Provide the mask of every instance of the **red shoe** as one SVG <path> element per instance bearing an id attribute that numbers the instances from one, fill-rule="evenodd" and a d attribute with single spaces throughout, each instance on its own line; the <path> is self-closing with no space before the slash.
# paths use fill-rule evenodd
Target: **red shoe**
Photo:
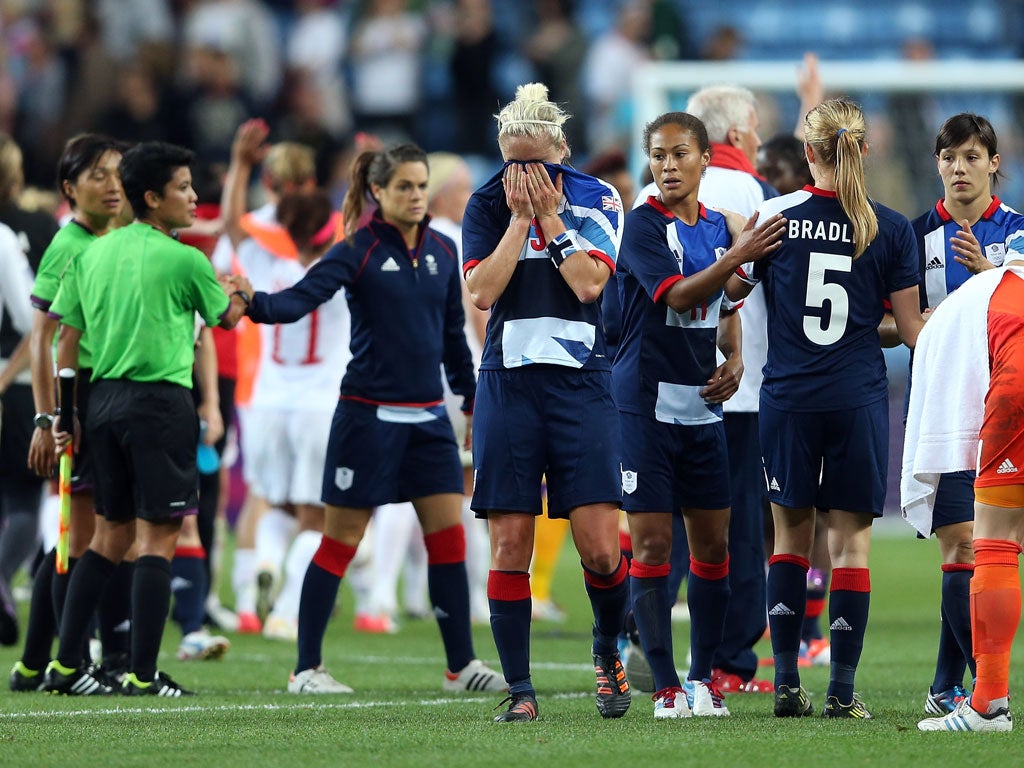
<path id="1" fill-rule="evenodd" d="M 238 626 L 236 631 L 240 634 L 262 634 L 262 624 L 255 613 L 247 613 L 243 612 L 238 614 Z"/>
<path id="2" fill-rule="evenodd" d="M 738 675 L 726 672 L 720 669 L 712 669 L 711 683 L 723 693 L 774 693 L 774 684 L 767 680 L 759 680 L 755 678 L 745 681 Z"/>
<path id="3" fill-rule="evenodd" d="M 380 634 L 393 634 L 399 631 L 394 621 L 388 615 L 357 614 L 354 619 L 353 629 L 358 632 Z"/>

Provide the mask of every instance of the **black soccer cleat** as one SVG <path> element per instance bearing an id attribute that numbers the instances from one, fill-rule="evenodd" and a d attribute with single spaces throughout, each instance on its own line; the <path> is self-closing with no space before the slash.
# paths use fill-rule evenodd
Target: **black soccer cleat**
<path id="1" fill-rule="evenodd" d="M 151 682 L 147 683 L 140 681 L 133 672 L 126 675 L 122 684 L 122 693 L 127 696 L 156 696 L 174 698 L 179 698 L 185 696 L 195 696 L 195 692 L 185 689 L 166 674 L 158 671 Z"/>
<path id="2" fill-rule="evenodd" d="M 91 664 L 68 671 L 56 661 L 52 661 L 46 668 L 42 690 L 47 693 L 59 695 L 80 696 L 107 696 L 114 694 L 114 689 L 106 683 L 102 675 Z"/>
<path id="3" fill-rule="evenodd" d="M 631 690 L 618 652 L 607 655 L 597 655 L 593 656 L 597 686 L 596 705 L 602 717 L 607 718 L 618 718 L 623 716 L 629 708 L 631 701 Z"/>
<path id="4" fill-rule="evenodd" d="M 510 702 L 508 710 L 494 718 L 494 723 L 527 722 L 536 720 L 539 714 L 539 709 L 535 695 L 527 693 L 511 694 L 498 704 L 499 707 L 506 702 Z"/>
<path id="5" fill-rule="evenodd" d="M 32 670 L 28 668 L 19 660 L 13 665 L 9 678 L 9 687 L 12 692 L 34 692 L 43 690 L 44 680 L 44 676 L 42 670 Z"/>
<path id="6" fill-rule="evenodd" d="M 775 686 L 774 697 L 774 715 L 779 718 L 790 717 L 805 717 L 813 714 L 813 707 L 805 690 L 800 685 L 795 688 L 784 685 Z"/>
<path id="7" fill-rule="evenodd" d="M 823 719 L 824 718 L 874 719 L 872 715 L 867 709 L 857 693 L 853 693 L 852 700 L 849 704 L 842 704 L 836 696 L 828 696 L 822 714 Z"/>

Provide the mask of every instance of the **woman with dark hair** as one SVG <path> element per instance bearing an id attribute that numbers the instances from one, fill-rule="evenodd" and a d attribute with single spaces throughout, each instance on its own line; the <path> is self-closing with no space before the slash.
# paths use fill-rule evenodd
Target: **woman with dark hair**
<path id="1" fill-rule="evenodd" d="M 1024 255 L 1024 217 L 995 197 L 991 189 L 999 175 L 1000 159 L 995 131 L 986 117 L 962 112 L 947 119 L 936 136 L 934 153 L 945 196 L 931 209 L 912 222 L 918 245 L 921 310 L 932 310 L 976 273 L 1000 267 L 1010 254 Z M 917 526 L 920 536 L 936 535 L 942 556 L 941 623 L 935 674 L 924 703 L 926 714 L 942 716 L 953 711 L 968 694 L 963 683 L 966 669 L 975 670 L 970 609 L 971 580 L 974 570 L 975 471 L 966 470 L 942 474 L 938 483 L 931 519 Z"/>
<path id="2" fill-rule="evenodd" d="M 31 297 L 34 308 L 30 344 L 32 388 L 36 414 L 27 463 L 41 477 L 51 478 L 55 467 L 55 446 L 51 428 L 56 410 L 52 345 L 59 322 L 47 314 L 70 263 L 92 243 L 115 227 L 126 201 L 118 173 L 122 147 L 119 142 L 99 134 L 83 134 L 68 140 L 58 165 L 57 180 L 60 193 L 72 208 L 72 219 L 54 237 L 42 257 Z M 50 659 L 50 647 L 57 628 L 55 617 L 61 616 L 71 571 L 91 540 L 95 524 L 92 490 L 92 471 L 88 439 L 80 439 L 76 448 L 73 468 L 69 560 L 67 574 L 55 574 L 55 551 L 48 552 L 36 575 L 22 659 L 15 663 L 10 676 L 11 690 L 38 690 L 43 682 L 42 670 Z M 123 606 L 110 617 L 114 627 L 127 617 L 132 565 L 124 564 L 112 583 L 117 585 L 105 603 Z M 87 335 L 82 338 L 80 362 L 84 375 L 80 378 L 78 393 L 78 418 L 84 430 L 87 421 L 91 360 Z M 122 668 L 127 654 L 127 633 L 104 632 L 105 665 Z M 101 628 L 109 622 L 101 618 Z"/>
<path id="3" fill-rule="evenodd" d="M 352 689 L 335 680 L 322 666 L 322 642 L 340 584 L 377 505 L 411 500 L 423 527 L 428 559 L 428 586 L 448 660 L 443 689 L 453 691 L 503 690 L 502 677 L 475 658 L 471 639 L 464 533 L 461 522 L 462 470 L 453 430 L 445 410 L 439 369 L 443 363 L 452 390 L 463 398 L 468 421 L 476 391 L 471 354 L 466 342 L 457 254 L 453 241 L 428 227 L 427 203 L 428 171 L 426 154 L 415 145 L 405 144 L 378 152 L 365 152 L 355 159 L 350 189 L 342 206 L 347 238 L 335 246 L 295 286 L 275 294 L 255 293 L 248 314 L 257 323 L 289 323 L 307 315 L 344 287 L 352 317 L 351 358 L 341 385 L 341 396 L 332 421 L 322 486 L 325 515 L 324 535 L 307 571 L 301 594 L 298 624 L 298 662 L 287 689 L 296 694 L 347 693 Z M 379 206 L 367 226 L 356 226 L 370 197 Z"/>
<path id="4" fill-rule="evenodd" d="M 642 141 L 659 193 L 628 214 L 616 273 L 622 308 L 622 332 L 613 367 L 613 387 L 622 429 L 623 508 L 627 511 L 633 547 L 630 581 L 633 615 L 654 679 L 654 717 L 660 719 L 731 714 L 712 679 L 712 659 L 722 640 L 730 594 L 728 544 L 730 517 L 730 478 L 722 404 L 737 391 L 743 370 L 736 307 L 725 300 L 723 288 L 730 276 L 744 263 L 778 248 L 786 221 L 778 214 L 754 230 L 752 222 L 732 237 L 725 214 L 707 210 L 698 200 L 701 179 L 712 155 L 706 127 L 694 115 L 672 111 L 647 124 Z M 683 513 L 690 553 L 687 599 L 691 617 L 691 665 L 682 687 L 672 658 L 671 601 L 668 588 L 674 516 Z M 717 365 L 716 347 L 721 350 L 726 362 Z"/>

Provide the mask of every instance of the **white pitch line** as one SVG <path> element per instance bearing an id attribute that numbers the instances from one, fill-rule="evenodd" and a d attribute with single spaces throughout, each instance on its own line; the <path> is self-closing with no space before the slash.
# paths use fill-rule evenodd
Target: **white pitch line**
<path id="1" fill-rule="evenodd" d="M 70 710 L 66 711 L 54 710 L 12 713 L 0 713 L 0 720 L 10 720 L 63 717 L 156 714 L 154 715 L 187 714 L 202 712 L 239 712 L 243 711 L 266 712 L 308 710 L 351 710 L 393 706 L 394 699 L 378 701 L 335 703 L 314 702 L 307 700 L 293 704 L 246 704 L 205 706 L 192 704 L 179 707 L 155 707 L 151 708 L 137 707 Z M 456 704 L 486 704 L 494 700 L 490 697 L 456 697 L 458 698 L 424 699 L 413 703 L 420 706 L 438 706 Z M 559 693 L 543 697 L 547 699 L 572 699 L 592 696 L 588 693 Z"/>
<path id="2" fill-rule="evenodd" d="M 440 657 L 392 657 L 370 656 L 354 656 L 348 657 L 348 661 L 372 665 L 394 664 L 411 665 L 444 665 L 444 659 Z M 531 668 L 552 671 L 568 671 L 593 672 L 593 665 L 584 663 L 544 662 L 531 662 Z M 249 662 L 267 663 L 273 661 L 275 657 L 265 654 L 250 653 L 252 654 L 239 653 L 231 655 L 231 659 Z"/>

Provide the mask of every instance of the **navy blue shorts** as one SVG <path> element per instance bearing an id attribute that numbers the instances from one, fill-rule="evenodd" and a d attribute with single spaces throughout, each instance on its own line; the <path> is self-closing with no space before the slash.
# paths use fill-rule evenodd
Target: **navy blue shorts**
<path id="1" fill-rule="evenodd" d="M 462 494 L 464 485 L 462 468 L 452 426 L 443 405 L 427 408 L 379 406 L 346 400 L 340 400 L 333 417 L 323 473 L 322 499 L 326 504 L 355 508 L 370 508 L 445 493 Z"/>
<path id="2" fill-rule="evenodd" d="M 602 371 L 581 371 L 555 366 L 536 365 L 513 370 L 481 371 L 475 401 L 473 455 L 475 477 L 472 507 L 481 518 L 491 510 L 542 514 L 541 481 L 546 475 L 549 517 L 566 518 L 575 507 L 599 503 L 621 504 L 619 419 L 610 390 L 611 373 Z"/>
<path id="3" fill-rule="evenodd" d="M 759 433 L 770 502 L 792 508 L 818 507 L 825 510 L 834 509 L 882 516 L 886 490 L 889 430 L 887 399 L 857 408 L 823 412 L 790 412 L 777 409 L 762 401 L 760 405 Z"/>
<path id="4" fill-rule="evenodd" d="M 941 474 L 937 488 L 932 518 L 932 531 L 945 526 L 974 520 L 974 484 L 976 473 L 972 470 Z"/>
<path id="5" fill-rule="evenodd" d="M 660 422 L 652 418 L 630 413 L 619 413 L 623 437 L 622 459 L 623 508 L 628 512 L 677 512 L 683 509 L 722 509 L 730 506 L 730 484 L 729 461 L 723 421 L 699 425 L 674 425 Z"/>

